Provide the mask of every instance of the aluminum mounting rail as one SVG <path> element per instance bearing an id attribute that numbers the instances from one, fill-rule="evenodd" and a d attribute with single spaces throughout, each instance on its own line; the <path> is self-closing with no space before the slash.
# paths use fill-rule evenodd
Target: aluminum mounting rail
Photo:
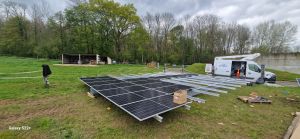
<path id="1" fill-rule="evenodd" d="M 236 90 L 236 88 L 234 87 L 238 87 L 240 86 L 229 86 L 231 85 L 216 82 L 208 81 L 199 80 L 187 78 L 177 78 L 180 79 L 185 80 L 190 82 L 194 82 L 198 84 L 203 84 L 209 86 L 214 86 L 218 88 L 230 89 L 231 90 Z"/>
<path id="2" fill-rule="evenodd" d="M 203 79 L 193 78 L 188 77 L 184 79 L 195 81 L 197 81 L 213 84 L 222 85 L 232 87 L 241 87 L 241 85 L 231 84 L 230 84 L 225 81 L 223 82 L 224 81 L 220 82 L 217 82 L 213 80 L 207 80 Z"/>
<path id="3" fill-rule="evenodd" d="M 238 80 L 233 78 L 225 77 L 208 77 L 210 78 L 218 80 L 222 80 L 235 82 L 242 83 L 250 83 L 250 81 L 244 80 Z M 205 77 L 204 75 L 203 77 Z"/>
<path id="4" fill-rule="evenodd" d="M 196 76 L 193 76 L 189 78 L 198 79 L 211 81 L 215 81 L 225 83 L 229 83 L 239 85 L 245 85 L 248 83 L 246 82 L 242 82 L 233 80 L 223 79 L 219 79 L 211 77 Z"/>
<path id="5" fill-rule="evenodd" d="M 189 94 L 187 95 L 191 96 L 195 96 L 201 94 L 215 96 L 219 97 L 221 95 L 217 93 L 214 93 L 206 91 L 195 89 L 193 89 L 187 93 Z"/>
<path id="6" fill-rule="evenodd" d="M 163 81 L 172 83 L 184 85 L 192 87 L 195 89 L 203 90 L 208 91 L 212 91 L 220 93 L 227 93 L 227 91 L 216 89 L 210 87 L 206 87 L 199 85 L 197 85 L 189 83 L 185 83 L 183 82 L 170 79 L 161 79 L 161 81 Z"/>
<path id="7" fill-rule="evenodd" d="M 201 75 L 200 75 L 198 76 L 211 77 L 209 78 L 223 79 L 235 81 L 238 81 L 250 83 L 254 81 L 247 79 L 240 79 L 228 77 L 216 76 Z"/>
<path id="8" fill-rule="evenodd" d="M 206 100 L 200 98 L 189 96 L 187 96 L 187 98 L 198 103 L 205 103 Z"/>
<path id="9" fill-rule="evenodd" d="M 190 81 L 185 79 L 171 78 L 172 80 L 184 82 L 194 84 L 204 85 L 210 87 L 219 88 L 228 89 L 235 90 L 235 88 L 231 87 L 229 87 L 221 85 L 217 85 L 209 83 L 205 83 L 200 81 Z"/>

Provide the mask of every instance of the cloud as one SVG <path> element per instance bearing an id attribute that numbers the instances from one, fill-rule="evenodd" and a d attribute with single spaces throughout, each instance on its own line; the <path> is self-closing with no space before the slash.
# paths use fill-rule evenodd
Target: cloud
<path id="1" fill-rule="evenodd" d="M 10 1 L 18 3 L 21 3 L 27 6 L 27 9 L 30 9 L 31 6 L 35 4 L 39 5 L 43 2 L 40 1 L 44 1 L 44 4 L 47 4 L 47 7 L 50 9 L 46 9 L 51 13 L 49 14 L 53 14 L 59 11 L 61 11 L 65 9 L 68 5 L 68 1 L 70 0 L 0 0 L 0 3 L 4 1 Z"/>
<path id="2" fill-rule="evenodd" d="M 122 4 L 127 4 L 132 3 L 136 8 L 139 15 L 142 16 L 148 12 L 153 14 L 157 13 L 168 12 L 173 13 L 178 20 L 186 15 L 195 16 L 205 14 L 214 14 L 220 16 L 224 21 L 229 22 L 236 22 L 241 24 L 245 24 L 251 27 L 256 25 L 261 22 L 273 19 L 278 22 L 282 22 L 287 20 L 296 25 L 300 26 L 300 0 L 114 0 Z M 49 5 L 51 13 L 54 13 L 58 11 L 64 10 L 68 5 L 69 0 L 45 0 Z M 12 1 L 17 1 L 25 3 L 28 5 L 31 5 L 41 0 L 9 0 Z M 297 39 L 295 44 L 300 46 L 300 28 L 296 36 Z M 3 1 L 5 0 L 0 0 L 0 2 Z"/>
<path id="3" fill-rule="evenodd" d="M 274 20 L 278 22 L 289 21 L 294 24 L 300 27 L 300 5 L 300 0 L 115 0 L 118 2 L 125 4 L 132 3 L 136 8 L 139 15 L 142 16 L 148 12 L 152 13 L 165 12 L 169 12 L 174 14 L 177 19 L 184 17 L 184 15 L 190 15 L 193 17 L 198 15 L 209 14 L 213 14 L 217 15 L 227 22 L 235 22 L 253 27 L 259 23 L 269 20 Z M 296 42 L 293 44 L 300 46 L 300 28 L 296 36 Z"/>

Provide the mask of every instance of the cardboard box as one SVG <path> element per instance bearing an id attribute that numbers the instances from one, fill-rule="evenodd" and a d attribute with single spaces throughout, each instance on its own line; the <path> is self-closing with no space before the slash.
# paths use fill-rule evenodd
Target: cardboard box
<path id="1" fill-rule="evenodd" d="M 187 102 L 187 90 L 179 90 L 175 92 L 174 93 L 173 98 L 173 102 L 177 104 L 183 104 Z"/>

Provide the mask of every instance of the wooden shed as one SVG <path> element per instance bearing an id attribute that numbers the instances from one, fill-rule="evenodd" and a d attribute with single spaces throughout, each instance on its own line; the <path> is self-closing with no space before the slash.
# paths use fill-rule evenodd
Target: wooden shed
<path id="1" fill-rule="evenodd" d="M 110 57 L 102 56 L 101 56 L 97 54 L 62 54 L 62 56 L 61 60 L 62 64 L 89 64 L 93 65 L 100 64 L 111 64 L 112 62 L 112 61 Z"/>

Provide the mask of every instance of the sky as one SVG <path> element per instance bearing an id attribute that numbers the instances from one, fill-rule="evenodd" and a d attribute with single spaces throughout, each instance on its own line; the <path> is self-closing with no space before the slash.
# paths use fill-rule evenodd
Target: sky
<path id="1" fill-rule="evenodd" d="M 236 22 L 240 24 L 245 24 L 249 26 L 249 27 L 253 27 L 259 23 L 262 22 L 273 19 L 277 22 L 289 21 L 293 24 L 298 25 L 298 32 L 295 37 L 296 41 L 291 45 L 300 46 L 300 0 L 116 0 L 122 4 L 133 3 L 137 10 L 139 15 L 144 15 L 148 12 L 152 13 L 163 12 L 169 12 L 175 14 L 176 18 L 180 18 L 186 15 L 194 16 L 206 14 L 213 14 L 217 15 L 222 18 L 223 21 L 230 22 Z"/>
<path id="2" fill-rule="evenodd" d="M 240 24 L 244 24 L 252 27 L 261 22 L 273 19 L 277 22 L 289 21 L 293 24 L 298 25 L 298 32 L 296 36 L 296 42 L 292 45 L 300 46 L 300 0 L 114 0 L 122 4 L 126 4 L 130 3 L 134 4 L 135 8 L 137 9 L 138 15 L 142 16 L 148 12 L 152 14 L 162 12 L 169 12 L 174 14 L 177 20 L 186 15 L 195 16 L 205 14 L 213 14 L 217 15 L 222 18 L 223 21 L 228 22 L 236 22 Z M 49 4 L 50 10 L 54 13 L 58 11 L 63 10 L 70 5 L 68 0 L 46 0 Z M 25 3 L 29 5 L 36 2 L 41 0 L 11 0 L 14 1 L 20 1 Z"/>

